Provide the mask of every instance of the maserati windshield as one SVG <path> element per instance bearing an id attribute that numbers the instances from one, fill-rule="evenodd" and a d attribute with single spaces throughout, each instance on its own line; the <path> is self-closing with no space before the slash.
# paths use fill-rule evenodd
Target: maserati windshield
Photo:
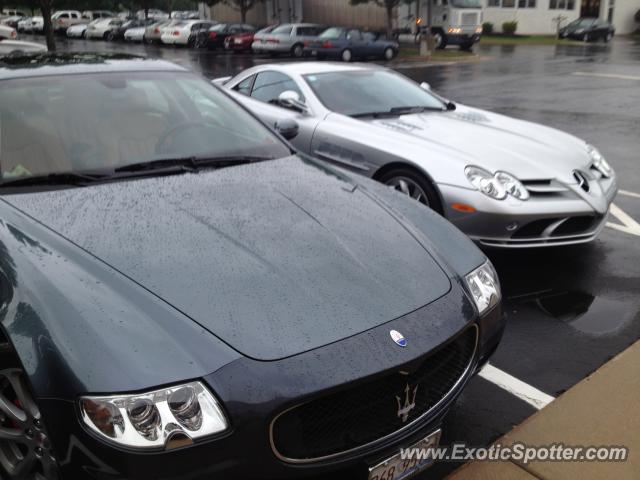
<path id="1" fill-rule="evenodd" d="M 17 184 L 16 179 L 47 176 L 51 182 L 58 178 L 64 181 L 105 177 L 104 173 L 127 171 L 121 167 L 142 163 L 147 174 L 154 168 L 166 170 L 166 164 L 156 161 L 175 158 L 218 159 L 218 165 L 228 166 L 244 162 L 236 159 L 261 159 L 280 158 L 291 154 L 287 145 L 228 97 L 207 82 L 191 74 L 141 73 L 119 73 L 48 76 L 3 81 L 0 91 L 0 185 L 29 184 L 28 180 Z M 91 177 L 76 177 L 60 175 L 75 172 L 93 172 Z M 235 159 L 234 162 L 219 163 L 226 158 Z"/>
<path id="2" fill-rule="evenodd" d="M 408 111 L 417 112 L 425 110 L 444 110 L 447 106 L 440 100 L 414 83 L 395 74 L 383 70 L 377 71 L 368 70 L 364 71 L 351 70 L 306 75 L 304 78 L 319 99 L 329 110 L 351 116 L 363 116 L 369 114 L 404 113 Z"/>

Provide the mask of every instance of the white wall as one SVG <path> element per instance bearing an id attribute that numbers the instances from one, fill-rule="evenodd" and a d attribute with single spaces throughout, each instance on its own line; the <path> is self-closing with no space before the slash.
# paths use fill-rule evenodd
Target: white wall
<path id="1" fill-rule="evenodd" d="M 640 0 L 615 0 L 613 14 L 613 24 L 616 30 L 616 34 L 627 34 L 632 33 L 640 27 L 634 20 L 634 16 L 637 11 L 640 10 Z M 606 9 L 601 16 L 606 19 L 607 17 Z M 602 1 L 608 5 L 608 1 L 604 0 Z"/>
<path id="2" fill-rule="evenodd" d="M 556 34 L 556 24 L 553 19 L 558 16 L 562 16 L 566 17 L 563 25 L 578 18 L 580 14 L 580 0 L 576 0 L 573 10 L 569 10 L 549 9 L 549 0 L 537 0 L 537 4 L 535 8 L 513 8 L 487 7 L 487 0 L 483 0 L 483 22 L 489 22 L 493 23 L 495 32 L 502 32 L 502 22 L 513 21 L 518 21 L 517 34 Z M 621 2 L 626 0 L 617 0 Z"/>

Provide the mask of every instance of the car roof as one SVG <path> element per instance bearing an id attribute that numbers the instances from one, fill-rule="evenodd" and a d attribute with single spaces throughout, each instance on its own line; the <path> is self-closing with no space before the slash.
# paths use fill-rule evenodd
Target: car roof
<path id="1" fill-rule="evenodd" d="M 275 63 L 262 65 L 255 70 L 262 70 L 266 69 L 287 72 L 291 74 L 306 75 L 332 72 L 355 71 L 361 71 L 382 68 L 377 66 L 373 66 L 369 64 L 346 64 L 338 62 L 305 62 Z"/>
<path id="2" fill-rule="evenodd" d="M 170 62 L 124 54 L 70 53 L 43 53 L 39 54 L 29 54 L 0 58 L 0 81 L 8 79 L 92 73 L 138 72 L 150 71 L 163 72 L 188 72 L 189 70 Z"/>

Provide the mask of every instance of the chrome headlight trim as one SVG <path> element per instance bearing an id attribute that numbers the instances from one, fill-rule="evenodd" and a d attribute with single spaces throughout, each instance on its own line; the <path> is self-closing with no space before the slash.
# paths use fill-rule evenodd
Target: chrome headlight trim
<path id="1" fill-rule="evenodd" d="M 174 448 L 170 441 L 175 436 L 180 436 L 180 441 L 174 446 L 183 446 L 201 438 L 221 433 L 228 429 L 229 424 L 221 407 L 211 392 L 198 380 L 188 383 L 137 394 L 132 394 L 97 396 L 82 396 L 79 400 L 80 414 L 83 422 L 90 430 L 106 441 L 122 446 L 141 450 Z"/>
<path id="2" fill-rule="evenodd" d="M 530 195 L 525 186 L 513 175 L 504 171 L 499 171 L 492 173 L 480 167 L 470 165 L 465 167 L 465 174 L 469 182 L 479 191 L 488 196 L 497 200 L 503 200 L 509 196 L 524 201 L 528 199 Z"/>
<path id="3" fill-rule="evenodd" d="M 501 301 L 501 291 L 498 276 L 491 262 L 488 259 L 485 263 L 465 276 L 465 279 L 470 292 L 479 314 L 482 315 L 490 310 Z"/>

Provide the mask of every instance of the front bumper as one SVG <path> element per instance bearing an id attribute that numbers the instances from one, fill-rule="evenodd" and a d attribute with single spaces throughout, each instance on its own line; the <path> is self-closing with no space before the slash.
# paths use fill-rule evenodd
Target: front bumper
<path id="1" fill-rule="evenodd" d="M 461 33 L 457 34 L 445 33 L 446 35 L 447 43 L 451 45 L 462 45 L 479 42 L 481 38 L 481 34 L 475 33 Z"/>
<path id="2" fill-rule="evenodd" d="M 444 416 L 469 379 L 495 349 L 504 330 L 504 320 L 499 305 L 479 320 L 467 296 L 456 284 L 449 294 L 417 311 L 358 335 L 327 346 L 278 361 L 262 362 L 244 358 L 234 361 L 203 379 L 211 388 L 224 406 L 231 428 L 220 436 L 191 446 L 169 451 L 150 453 L 133 452 L 107 445 L 81 427 L 74 403 L 50 399 L 39 402 L 54 444 L 64 478 L 208 479 L 215 478 L 235 479 L 338 478 L 366 479 L 368 467 L 394 454 L 440 427 Z M 364 450 L 337 456 L 328 460 L 302 464 L 296 464 L 278 459 L 272 448 L 269 433 L 272 419 L 290 407 L 386 375 L 395 374 L 400 370 L 474 325 L 478 325 L 478 342 L 470 367 L 444 401 L 413 426 L 367 446 Z M 395 328 L 403 332 L 410 343 L 404 348 L 397 347 L 389 338 L 389 330 Z M 389 416 L 395 418 L 397 406 L 389 405 Z"/>
<path id="3" fill-rule="evenodd" d="M 533 195 L 526 201 L 521 201 L 510 198 L 500 201 L 490 198 L 476 190 L 447 185 L 438 185 L 444 202 L 445 217 L 477 243 L 486 247 L 503 248 L 523 248 L 571 245 L 592 242 L 605 226 L 608 210 L 617 192 L 617 184 L 615 176 L 594 186 L 594 194 L 577 193 L 577 187 L 572 186 L 566 191 L 551 195 Z M 471 205 L 477 210 L 473 213 L 464 213 L 452 208 L 453 204 Z M 600 207 L 594 208 L 594 203 Z"/>

